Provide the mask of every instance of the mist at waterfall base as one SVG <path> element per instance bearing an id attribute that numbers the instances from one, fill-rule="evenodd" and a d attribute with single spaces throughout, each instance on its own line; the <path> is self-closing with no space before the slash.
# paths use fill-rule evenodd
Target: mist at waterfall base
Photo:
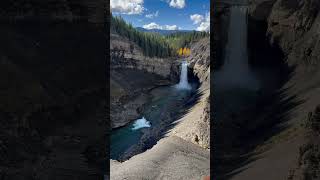
<path id="1" fill-rule="evenodd" d="M 198 86 L 198 80 L 191 77 L 188 81 L 188 71 L 186 62 L 182 62 L 181 67 L 182 68 L 180 78 L 180 82 L 175 85 L 164 86 L 156 88 L 149 92 L 150 97 L 147 103 L 145 104 L 140 114 L 144 116 L 140 119 L 137 119 L 127 125 L 123 127 L 112 130 L 111 135 L 110 158 L 112 159 L 119 160 L 133 146 L 139 144 L 143 135 L 147 131 L 157 131 L 162 128 L 166 125 L 170 126 L 170 124 L 164 124 L 163 120 L 168 117 L 168 114 L 175 114 L 181 111 L 178 104 L 185 104 L 189 99 L 195 91 L 194 91 Z"/>
<path id="2" fill-rule="evenodd" d="M 147 128 L 151 127 L 151 123 L 144 118 L 146 117 L 141 117 L 143 118 L 139 119 L 134 122 L 132 130 L 137 130 L 143 128 Z"/>
<path id="3" fill-rule="evenodd" d="M 182 61 L 181 66 L 180 80 L 178 84 L 174 86 L 178 89 L 183 90 L 191 90 L 192 88 L 190 84 L 188 82 L 188 63 L 186 61 Z"/>

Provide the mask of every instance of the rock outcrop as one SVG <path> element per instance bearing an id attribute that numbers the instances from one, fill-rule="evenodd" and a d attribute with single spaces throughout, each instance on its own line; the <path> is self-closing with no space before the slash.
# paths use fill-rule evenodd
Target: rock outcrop
<path id="1" fill-rule="evenodd" d="M 317 0 L 304 0 L 298 1 L 276 0 L 278 1 L 270 0 L 261 1 L 255 0 L 251 0 L 252 6 L 250 12 L 253 12 L 249 15 L 254 19 L 259 19 L 267 22 L 267 28 L 266 35 L 273 46 L 277 46 L 282 52 L 284 55 L 283 61 L 287 64 L 291 72 L 289 80 L 285 86 L 289 89 L 290 93 L 298 95 L 303 99 L 309 99 L 304 105 L 307 112 L 301 113 L 302 114 L 312 111 L 317 103 L 318 98 L 310 98 L 315 94 L 320 81 L 320 70 L 319 72 L 320 65 L 319 61 L 320 37 L 320 2 Z M 268 13 L 263 13 L 264 15 L 259 14 L 260 10 L 259 6 L 263 6 Z M 268 6 L 264 6 L 263 4 L 268 4 Z"/>
<path id="2" fill-rule="evenodd" d="M 116 34 L 111 33 L 110 51 L 111 57 L 110 67 L 111 95 L 111 128 L 117 128 L 125 125 L 133 120 L 140 118 L 139 110 L 146 101 L 146 93 L 151 89 L 161 86 L 170 84 L 177 81 L 178 73 L 177 71 L 179 66 L 171 59 L 153 58 L 147 57 L 143 55 L 141 48 L 134 43 Z"/>
<path id="3" fill-rule="evenodd" d="M 199 78 L 200 86 L 196 96 L 199 96 L 199 100 L 186 115 L 182 118 L 178 120 L 179 122 L 176 127 L 171 130 L 171 134 L 182 138 L 190 142 L 192 142 L 204 148 L 210 148 L 210 40 L 207 38 L 205 38 L 191 45 L 191 49 L 192 55 L 186 59 L 189 64 L 189 68 L 193 70 L 193 74 Z"/>
<path id="4" fill-rule="evenodd" d="M 309 70 L 316 69 L 319 64 L 318 61 L 319 45 L 320 13 L 319 15 L 320 7 L 320 2 L 316 0 L 289 1 L 283 0 L 259 0 L 252 0 L 252 5 L 250 11 L 250 16 L 255 19 L 269 22 L 266 35 L 270 38 L 270 43 L 279 46 L 285 55 L 286 55 L 289 66 L 296 66 L 298 72 L 304 73 Z M 298 76 L 303 76 L 303 74 L 299 74 Z"/>
<path id="5" fill-rule="evenodd" d="M 111 63 L 110 68 L 112 69 L 123 68 L 141 70 L 156 74 L 164 77 L 165 78 L 170 78 L 173 59 L 167 58 L 166 59 L 154 57 L 153 58 L 143 55 L 141 48 L 134 43 L 116 34 L 111 33 L 110 41 L 111 39 L 110 45 L 110 49 L 111 51 L 116 49 L 124 51 L 123 57 L 116 57 L 116 55 L 111 55 Z"/>

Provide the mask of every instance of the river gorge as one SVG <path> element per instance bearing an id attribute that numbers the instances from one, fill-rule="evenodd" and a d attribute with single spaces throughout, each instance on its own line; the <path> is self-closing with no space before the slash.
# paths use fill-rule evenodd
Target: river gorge
<path id="1" fill-rule="evenodd" d="M 179 115 L 183 113 L 189 106 L 189 108 L 196 99 L 191 97 L 194 95 L 198 86 L 198 81 L 194 78 L 188 81 L 188 68 L 186 62 L 182 60 L 181 67 L 181 72 L 180 79 L 178 84 L 153 88 L 147 92 L 147 100 L 140 109 L 140 118 L 130 123 L 124 127 L 118 128 L 111 132 L 111 150 L 110 159 L 125 160 L 138 153 L 140 153 L 151 147 L 171 128 L 174 121 L 178 119 Z"/>
<path id="2" fill-rule="evenodd" d="M 151 58 L 143 56 L 139 47 L 133 44 L 133 51 L 130 53 L 130 41 L 115 34 L 111 34 L 111 48 L 120 46 L 126 50 L 122 58 L 115 57 L 111 59 L 111 99 L 111 125 L 113 129 L 111 133 L 110 170 L 110 179 L 121 179 L 130 177 L 136 179 L 153 179 L 169 177 L 173 179 L 182 178 L 196 178 L 210 174 L 209 158 L 210 138 L 210 106 L 209 102 L 210 80 L 210 46 L 209 38 L 204 38 L 191 45 L 192 56 L 184 58 Z M 170 172 L 183 171 L 183 173 L 175 174 Z"/>

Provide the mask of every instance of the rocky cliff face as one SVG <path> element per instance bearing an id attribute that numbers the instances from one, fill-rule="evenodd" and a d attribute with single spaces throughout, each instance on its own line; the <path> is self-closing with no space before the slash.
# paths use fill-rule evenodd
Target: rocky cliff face
<path id="1" fill-rule="evenodd" d="M 16 23 L 15 25 L 3 23 L 0 32 L 1 41 L 0 46 L 0 82 L 1 90 L 0 97 L 1 101 L 0 110 L 0 175 L 2 179 L 68 179 L 72 178 L 81 179 L 103 178 L 104 170 L 96 167 L 106 167 L 105 159 L 106 155 L 105 133 L 107 128 L 105 118 L 106 99 L 105 76 L 105 62 L 101 53 L 105 50 L 104 33 L 94 26 L 87 24 L 76 25 L 68 23 L 51 26 L 49 22 L 45 24 L 40 23 L 36 26 Z"/>
<path id="2" fill-rule="evenodd" d="M 111 128 L 117 128 L 125 125 L 131 121 L 140 118 L 139 110 L 146 101 L 147 96 L 146 93 L 151 89 L 159 86 L 172 84 L 172 82 L 176 82 L 179 74 L 179 65 L 174 63 L 173 59 L 150 58 L 143 55 L 141 48 L 134 43 L 116 34 L 111 33 L 110 42 L 110 48 L 111 60 L 110 64 L 111 76 Z"/>
<path id="3" fill-rule="evenodd" d="M 198 77 L 200 82 L 200 86 L 196 96 L 199 96 L 199 101 L 192 108 L 188 114 L 182 118 L 175 128 L 171 129 L 171 134 L 182 138 L 186 140 L 194 143 L 204 148 L 210 148 L 210 38 L 205 38 L 191 45 L 191 56 L 187 58 L 187 62 L 189 62 L 189 67 L 193 70 L 193 74 Z"/>
<path id="4" fill-rule="evenodd" d="M 267 26 L 266 35 L 273 46 L 278 46 L 284 55 L 283 61 L 286 63 L 291 71 L 290 78 L 285 87 L 290 87 L 289 90 L 292 94 L 296 94 L 302 97 L 302 99 L 310 99 L 304 104 L 306 111 L 312 111 L 317 103 L 317 98 L 310 98 L 314 95 L 320 81 L 319 61 L 320 35 L 320 2 L 316 0 L 286 1 L 288 0 L 251 0 L 252 6 L 250 6 L 250 16 L 254 19 L 267 22 Z"/>
<path id="5" fill-rule="evenodd" d="M 279 46 L 286 56 L 289 66 L 296 66 L 298 72 L 302 72 L 299 76 L 303 75 L 307 72 L 318 68 L 319 62 L 319 43 L 320 35 L 319 37 L 320 21 L 320 2 L 316 0 L 289 1 L 285 0 L 272 0 L 256 1 L 252 0 L 251 15 L 254 19 L 263 20 L 268 22 L 267 35 L 270 39 L 270 43 Z M 318 72 L 312 71 L 316 73 Z"/>
<path id="6" fill-rule="evenodd" d="M 290 73 L 287 73 L 288 79 L 281 89 L 285 92 L 283 99 L 290 99 L 299 102 L 297 106 L 288 112 L 288 122 L 280 124 L 285 126 L 284 130 L 277 134 L 278 141 L 273 143 L 271 148 L 263 153 L 264 157 L 251 163 L 249 168 L 235 176 L 235 179 L 246 179 L 245 177 L 265 179 L 303 179 L 301 175 L 301 167 L 297 167 L 297 158 L 299 153 L 299 149 L 306 141 L 305 132 L 300 127 L 309 112 L 313 111 L 320 101 L 319 93 L 320 71 L 319 72 L 320 24 L 320 1 L 316 0 L 250 0 L 249 13 L 250 19 L 249 26 L 253 27 L 260 23 L 265 24 L 265 34 L 262 34 L 272 47 L 279 49 L 284 56 L 276 61 L 283 61 L 288 68 Z M 259 169 L 263 168 L 267 172 L 275 170 L 271 163 L 277 162 L 278 169 L 282 169 L 272 178 L 268 173 L 262 175 Z M 288 139 L 281 137 L 285 133 L 292 138 Z M 261 59 L 255 57 L 255 61 L 260 61 Z M 259 174 L 259 176 L 254 175 Z"/>
<path id="7" fill-rule="evenodd" d="M 118 57 L 117 59 L 116 55 L 112 56 L 111 57 L 111 66 L 110 66 L 112 69 L 123 68 L 142 70 L 162 76 L 165 78 L 170 78 L 172 74 L 172 69 L 174 65 L 173 62 L 174 60 L 171 58 L 165 59 L 154 57 L 152 58 L 144 56 L 140 47 L 126 39 L 115 34 L 111 34 L 110 41 L 111 39 L 110 46 L 110 50 L 117 49 L 115 48 L 120 49 L 124 51 L 123 57 Z"/>

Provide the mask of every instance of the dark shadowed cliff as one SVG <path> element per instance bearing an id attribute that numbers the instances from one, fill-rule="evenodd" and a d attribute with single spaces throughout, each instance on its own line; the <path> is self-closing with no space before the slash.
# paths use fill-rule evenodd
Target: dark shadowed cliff
<path id="1" fill-rule="evenodd" d="M 235 129 L 239 128 L 240 136 L 245 137 L 238 145 L 236 140 L 230 147 L 230 152 L 244 154 L 235 161 L 229 163 L 236 164 L 236 168 L 229 170 L 224 177 L 237 180 L 254 179 L 266 180 L 269 179 L 279 180 L 286 179 L 319 179 L 319 173 L 319 137 L 315 130 L 310 130 L 310 122 L 314 123 L 318 121 L 318 111 L 316 107 L 320 104 L 319 90 L 320 86 L 319 56 L 320 9 L 320 1 L 316 0 L 250 0 L 249 7 L 248 29 L 249 29 L 248 41 L 250 54 L 250 63 L 257 67 L 266 66 L 283 66 L 279 75 L 276 80 L 281 80 L 281 85 L 274 93 L 273 98 L 277 101 L 274 104 L 268 105 L 263 108 L 262 104 L 258 104 L 256 108 L 247 113 L 259 111 L 263 115 L 251 120 L 244 112 L 241 116 L 246 123 L 239 121 L 231 125 Z M 222 6 L 219 12 L 228 12 L 228 6 Z M 216 32 L 220 39 L 223 38 L 223 33 Z M 235 131 L 225 135 L 239 135 Z M 229 158 L 219 154 L 222 159 L 226 160 Z M 242 135 L 249 129 L 250 135 Z M 223 48 L 223 44 L 219 44 L 218 48 Z M 249 149 L 243 151 L 248 144 Z M 221 15 L 219 20 L 223 19 L 223 15 Z M 224 166 L 225 170 L 228 166 Z"/>
<path id="2" fill-rule="evenodd" d="M 96 8 L 93 13 L 88 10 L 96 3 L 77 3 L 69 1 L 49 1 L 53 4 L 37 1 L 7 1 L 0 3 L 1 21 L 0 63 L 1 75 L 0 81 L 1 89 L 0 97 L 1 101 L 0 106 L 1 127 L 0 136 L 0 175 L 2 179 L 48 179 L 102 179 L 106 169 L 106 136 L 107 124 L 105 119 L 106 99 L 106 89 L 105 85 L 106 79 L 105 60 L 106 44 L 105 33 L 102 27 L 95 24 L 104 21 L 96 14 L 104 14 Z M 74 16 L 81 16 L 88 21 L 73 21 L 66 20 L 71 11 Z M 86 13 L 77 13 L 79 9 L 85 9 Z"/>

